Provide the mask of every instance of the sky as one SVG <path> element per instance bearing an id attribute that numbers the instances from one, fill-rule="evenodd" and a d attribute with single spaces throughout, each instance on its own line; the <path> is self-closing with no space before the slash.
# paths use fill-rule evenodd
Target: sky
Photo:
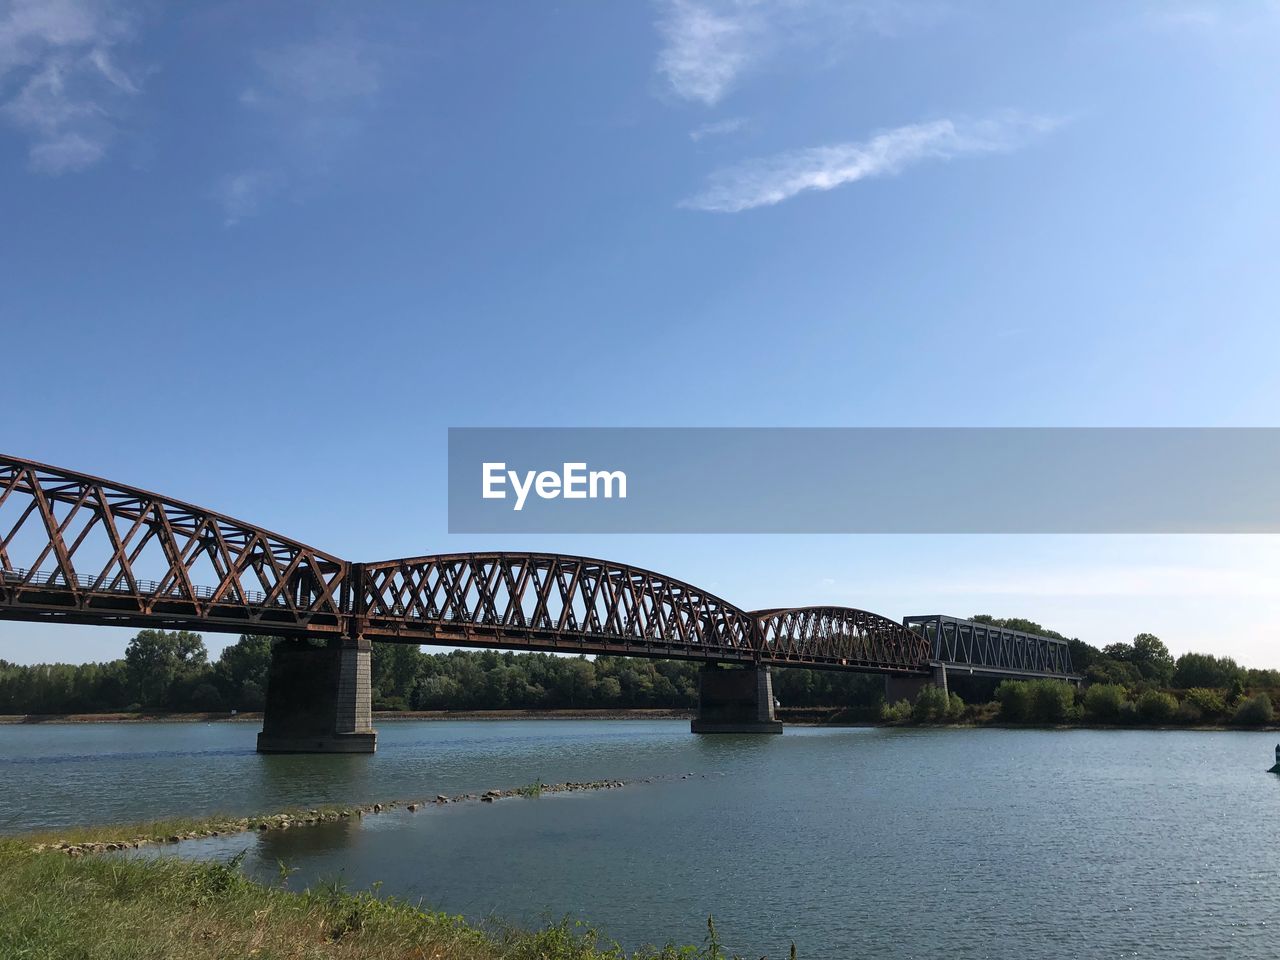
<path id="1" fill-rule="evenodd" d="M 1280 666 L 1280 538 L 1269 536 L 449 536 L 446 522 L 446 429 L 461 426 L 1276 426 L 1280 255 L 1280 3 L 825 0 L 676 0 L 599 4 L 120 2 L 0 0 L 0 451 L 91 473 L 200 504 L 355 560 L 499 548 L 599 555 L 691 581 L 745 608 L 836 602 L 898 617 L 934 612 L 1024 617 L 1100 646 L 1154 631 L 1176 653 L 1205 649 L 1256 666 Z M 102 660 L 121 655 L 131 631 L 0 623 L 0 658 L 20 662 Z M 994 468 L 1035 474 L 1054 465 L 1005 462 Z"/>

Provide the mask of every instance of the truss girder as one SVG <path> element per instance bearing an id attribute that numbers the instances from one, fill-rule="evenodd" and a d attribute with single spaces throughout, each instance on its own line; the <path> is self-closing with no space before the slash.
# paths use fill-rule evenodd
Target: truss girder
<path id="1" fill-rule="evenodd" d="M 977 622 L 939 615 L 905 618 L 904 625 L 926 637 L 933 659 L 956 669 L 970 668 L 1013 675 L 1069 677 L 1073 675 L 1069 645 L 1066 641 Z"/>
<path id="2" fill-rule="evenodd" d="M 888 618 L 859 609 L 823 606 L 755 611 L 763 660 L 777 664 L 819 664 L 868 670 L 894 672 L 919 670 L 928 663 L 930 652 L 928 641 L 921 635 Z"/>
<path id="3" fill-rule="evenodd" d="M 731 661 L 753 661 L 757 651 L 753 619 L 745 611 L 692 585 L 650 571 L 592 558 L 532 553 L 485 553 L 430 556 L 361 565 L 362 631 L 367 637 L 395 639 L 426 637 L 427 642 L 643 655 Z"/>
<path id="4" fill-rule="evenodd" d="M 143 490 L 17 458 L 0 456 L 0 606 L 10 618 L 59 617 L 67 621 L 156 625 L 178 624 L 259 632 L 333 633 L 341 627 L 346 562 L 284 537 L 213 512 Z M 199 584 L 193 574 L 197 568 L 205 575 Z"/>

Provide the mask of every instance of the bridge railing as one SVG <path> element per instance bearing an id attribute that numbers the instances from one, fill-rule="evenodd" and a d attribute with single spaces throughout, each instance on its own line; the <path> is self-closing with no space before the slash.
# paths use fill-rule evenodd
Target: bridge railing
<path id="1" fill-rule="evenodd" d="M 67 588 L 72 586 L 62 571 L 34 570 L 18 567 L 8 570 L 0 570 L 0 581 L 8 585 L 36 588 L 40 587 Z M 187 599 L 210 600 L 214 598 L 218 588 L 204 585 L 192 585 L 190 596 L 175 581 L 168 590 L 162 590 L 163 582 L 147 579 L 134 580 L 138 593 L 148 596 Z M 86 593 L 108 593 L 124 595 L 132 595 L 136 592 L 129 583 L 121 581 L 114 584 L 102 583 L 102 578 L 78 573 L 73 579 L 75 588 Z M 259 590 L 241 588 L 237 588 L 237 596 L 250 605 L 265 606 L 269 594 Z M 278 595 L 274 602 L 282 607 L 287 605 L 284 597 Z"/>

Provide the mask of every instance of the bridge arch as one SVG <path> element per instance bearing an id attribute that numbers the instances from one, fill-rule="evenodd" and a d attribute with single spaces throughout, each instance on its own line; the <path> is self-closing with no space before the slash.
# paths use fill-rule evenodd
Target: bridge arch
<path id="1" fill-rule="evenodd" d="M 294 634 L 336 633 L 341 630 L 347 562 L 294 540 L 207 509 L 141 489 L 28 460 L 0 455 L 0 611 L 6 618 L 125 625 L 191 627 L 195 629 Z"/>
<path id="2" fill-rule="evenodd" d="M 926 668 L 930 657 L 930 644 L 924 636 L 890 619 L 864 610 L 835 606 L 805 606 L 754 611 L 762 660 L 775 664 L 818 665 L 887 672 L 920 672 Z"/>
<path id="3" fill-rule="evenodd" d="M 358 565 L 361 630 L 367 637 L 464 645 L 509 646 L 562 651 L 620 653 L 643 656 L 750 661 L 757 659 L 753 619 L 746 611 L 692 584 L 646 569 L 595 558 L 544 553 L 494 552 L 435 555 Z"/>

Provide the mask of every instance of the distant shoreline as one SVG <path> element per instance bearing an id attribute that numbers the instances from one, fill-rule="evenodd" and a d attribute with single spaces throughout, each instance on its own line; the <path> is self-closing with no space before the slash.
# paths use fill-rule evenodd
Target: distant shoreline
<path id="1" fill-rule="evenodd" d="M 1112 730 L 1230 731 L 1245 732 L 1280 731 L 1280 724 L 1257 726 L 1238 726 L 1227 723 L 1171 724 L 1105 724 L 1080 721 L 1048 725 L 1004 723 L 990 721 L 978 723 L 924 723 L 845 719 L 838 708 L 783 708 L 778 711 L 778 719 L 790 727 L 860 728 L 871 727 L 914 729 L 944 728 L 967 729 Z M 687 709 L 603 709 L 528 709 L 460 711 L 374 711 L 375 725 L 415 720 L 446 721 L 596 720 L 618 721 L 690 720 L 695 711 Z M 262 712 L 218 713 L 181 712 L 129 713 L 117 712 L 97 714 L 25 715 L 0 715 L 0 725 L 136 724 L 141 723 L 262 723 Z"/>
<path id="2" fill-rule="evenodd" d="M 543 710 L 518 709 L 481 711 L 374 711 L 374 720 L 379 723 L 406 720 L 520 720 L 547 719 L 644 720 L 689 719 L 693 714 L 692 710 L 672 709 L 555 709 Z M 243 712 L 233 715 L 226 712 L 203 713 L 199 712 L 154 712 L 136 713 L 115 712 L 111 713 L 0 715 L 0 725 L 143 723 L 172 723 L 251 722 L 261 724 L 263 717 L 262 712 Z"/>

